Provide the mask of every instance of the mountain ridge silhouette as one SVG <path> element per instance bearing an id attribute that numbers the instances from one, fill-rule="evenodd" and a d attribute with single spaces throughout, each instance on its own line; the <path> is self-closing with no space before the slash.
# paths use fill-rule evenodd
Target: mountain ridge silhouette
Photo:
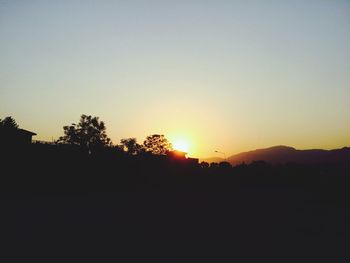
<path id="1" fill-rule="evenodd" d="M 217 157 L 201 159 L 200 160 L 210 163 L 213 162 L 220 162 L 225 161 L 229 162 L 234 165 L 244 163 L 248 164 L 257 161 L 263 161 L 274 164 L 281 163 L 298 163 L 302 164 L 323 163 L 341 163 L 350 162 L 350 147 L 346 147 L 335 149 L 328 150 L 322 149 L 310 149 L 300 150 L 290 146 L 280 145 L 272 146 L 272 147 L 256 149 L 254 150 L 243 152 L 229 156 L 227 159 Z"/>

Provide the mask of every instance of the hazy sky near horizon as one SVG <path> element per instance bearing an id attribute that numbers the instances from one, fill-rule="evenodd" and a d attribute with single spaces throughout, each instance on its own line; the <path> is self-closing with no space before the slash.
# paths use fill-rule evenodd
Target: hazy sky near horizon
<path id="1" fill-rule="evenodd" d="M 225 1 L 221 0 L 205 1 L 152 1 L 0 1 L 0 117 L 13 116 L 21 127 L 38 133 L 37 139 L 50 140 L 63 134 L 62 126 L 78 121 L 81 114 L 99 116 L 106 124 L 108 134 L 116 144 L 121 138 L 136 137 L 141 143 L 148 134 L 161 133 L 172 139 L 185 136 L 190 142 L 190 154 L 201 157 L 214 156 L 217 149 L 229 155 L 241 151 L 282 144 L 302 148 L 334 148 L 350 145 L 350 1 L 303 0 L 287 1 Z"/>

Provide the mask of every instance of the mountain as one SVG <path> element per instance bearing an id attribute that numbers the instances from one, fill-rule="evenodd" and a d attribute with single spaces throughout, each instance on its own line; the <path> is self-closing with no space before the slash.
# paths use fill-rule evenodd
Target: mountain
<path id="1" fill-rule="evenodd" d="M 273 147 L 244 152 L 228 157 L 227 161 L 234 165 L 239 164 L 244 162 L 248 164 L 254 161 L 265 161 L 271 163 L 286 163 L 290 162 L 306 164 L 317 163 L 343 163 L 347 162 L 350 163 L 350 147 L 345 147 L 340 149 L 328 150 L 317 149 L 303 150 L 298 150 L 292 147 L 286 146 L 275 146 Z M 211 158 L 206 159 L 211 161 Z"/>

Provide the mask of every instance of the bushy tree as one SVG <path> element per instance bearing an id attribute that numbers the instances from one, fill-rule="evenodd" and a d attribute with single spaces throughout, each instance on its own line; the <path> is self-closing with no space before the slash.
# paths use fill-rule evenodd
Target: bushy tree
<path id="1" fill-rule="evenodd" d="M 121 139 L 120 144 L 121 142 L 120 148 L 124 151 L 131 155 L 136 155 L 140 153 L 142 149 L 142 145 L 138 144 L 136 138 L 127 138 L 125 139 Z"/>
<path id="2" fill-rule="evenodd" d="M 69 126 L 63 126 L 64 132 L 64 136 L 60 137 L 58 141 L 60 143 L 65 143 L 70 144 L 77 145 L 88 151 L 90 154 L 94 149 L 112 145 L 111 144 L 111 140 L 108 137 L 106 133 L 106 127 L 103 121 L 99 121 L 99 118 L 86 115 L 82 115 L 78 124 L 74 124 L 74 123 Z"/>
<path id="3" fill-rule="evenodd" d="M 153 135 L 147 136 L 146 140 L 144 141 L 143 146 L 146 152 L 149 152 L 155 155 L 164 155 L 168 153 L 168 152 L 172 150 L 172 146 L 170 142 L 166 139 L 164 135 L 161 135 L 155 134 Z"/>

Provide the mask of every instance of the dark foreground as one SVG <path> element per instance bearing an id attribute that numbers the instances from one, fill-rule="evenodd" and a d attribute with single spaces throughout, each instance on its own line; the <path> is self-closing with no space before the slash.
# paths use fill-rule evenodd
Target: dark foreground
<path id="1" fill-rule="evenodd" d="M 350 183 L 348 165 L 301 166 L 295 165 L 273 167 L 264 165 L 231 169 L 223 167 L 214 169 L 182 166 L 178 163 L 174 164 L 124 157 L 113 159 L 84 157 L 64 159 L 47 155 L 37 162 L 38 156 L 16 158 L 8 154 L 1 165 L 10 169 L 3 169 L 1 177 L 1 235 L 5 243 L 2 250 L 12 256 L 7 262 L 29 261 L 62 262 L 79 262 L 89 260 L 97 262 L 243 262 L 271 261 L 280 262 L 348 262 L 350 250 Z"/>

